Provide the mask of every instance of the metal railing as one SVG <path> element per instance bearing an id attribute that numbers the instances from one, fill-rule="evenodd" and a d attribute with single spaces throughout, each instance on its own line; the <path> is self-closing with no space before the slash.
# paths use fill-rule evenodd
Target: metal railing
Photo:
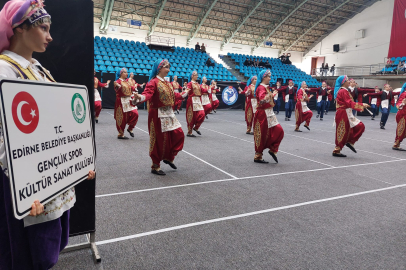
<path id="1" fill-rule="evenodd" d="M 375 75 L 380 74 L 384 75 L 393 74 L 391 75 L 400 74 L 405 74 L 400 70 L 395 67 L 395 68 L 390 64 L 379 63 L 379 64 L 359 66 L 353 66 L 335 67 L 335 71 L 331 71 L 331 66 L 328 70 L 319 68 L 312 69 L 311 75 L 321 77 L 346 75 L 353 76 Z"/>
<path id="2" fill-rule="evenodd" d="M 175 47 L 175 38 L 166 37 L 151 35 L 146 37 L 145 41 L 147 45 L 155 45 L 166 46 Z"/>

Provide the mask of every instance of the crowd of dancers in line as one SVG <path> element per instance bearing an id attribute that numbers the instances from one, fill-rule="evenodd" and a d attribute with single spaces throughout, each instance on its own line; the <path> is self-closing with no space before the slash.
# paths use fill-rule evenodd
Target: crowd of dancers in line
<path id="1" fill-rule="evenodd" d="M 335 122 L 336 133 L 335 146 L 332 155 L 336 157 L 347 157 L 341 152 L 345 146 L 357 153 L 354 144 L 361 138 L 366 126 L 356 117 L 357 113 L 366 110 L 371 114 L 371 120 L 375 119 L 376 112 L 381 106 L 382 114 L 380 125 L 384 130 L 390 111 L 390 105 L 395 106 L 399 109 L 396 117 L 397 125 L 395 142 L 392 148 L 396 150 L 405 151 L 399 146 L 405 136 L 406 104 L 405 84 L 400 92 L 395 94 L 387 83 L 382 92 L 377 86 L 374 93 L 366 93 L 362 96 L 369 96 L 371 105 L 361 102 L 356 102 L 359 95 L 356 82 L 346 76 L 339 76 L 333 89 L 323 82 L 321 88 L 309 88 L 304 80 L 296 89 L 292 80 L 287 86 L 281 86 L 279 81 L 273 88 L 270 84 L 271 76 L 270 70 L 263 70 L 256 76 L 252 76 L 248 81 L 244 90 L 239 87 L 239 93 L 245 96 L 245 118 L 247 125 L 246 134 L 254 135 L 255 148 L 254 163 L 269 163 L 263 159 L 263 153 L 266 148 L 270 156 L 278 163 L 277 155 L 280 144 L 284 137 L 284 131 L 276 116 L 279 112 L 282 97 L 285 102 L 285 121 L 290 121 L 294 111 L 296 123 L 294 131 L 301 132 L 300 128 L 302 124 L 310 132 L 310 124 L 313 114 L 308 105 L 309 100 L 315 95 L 317 99 L 317 118 L 322 121 L 333 101 L 336 107 Z M 199 75 L 196 70 L 191 73 L 188 83 L 182 88 L 177 81 L 177 76 L 173 76 L 173 81 L 169 82 L 164 79 L 168 74 L 170 69 L 170 63 L 166 60 L 159 59 L 155 63 L 143 93 L 139 94 L 137 88 L 145 86 L 135 82 L 131 73 L 129 77 L 126 68 L 121 69 L 117 74 L 117 80 L 113 83 L 116 94 L 116 101 L 114 115 L 118 132 L 118 139 L 129 139 L 124 135 L 127 124 L 127 132 L 134 138 L 133 130 L 138 120 L 137 105 L 147 101 L 148 119 L 148 125 L 150 137 L 150 156 L 152 160 L 151 172 L 160 175 L 165 175 L 160 166 L 161 161 L 176 170 L 174 159 L 178 152 L 183 149 L 184 136 L 181 126 L 174 113 L 178 113 L 183 100 L 187 100 L 186 107 L 187 137 L 196 137 L 193 132 L 201 135 L 199 128 L 210 113 L 215 112 L 219 104 L 216 94 L 222 92 L 214 80 L 209 84 L 204 76 L 200 85 L 197 80 Z M 102 85 L 95 76 L 95 113 L 97 122 L 101 108 L 101 102 L 97 87 L 108 87 L 108 82 Z"/>

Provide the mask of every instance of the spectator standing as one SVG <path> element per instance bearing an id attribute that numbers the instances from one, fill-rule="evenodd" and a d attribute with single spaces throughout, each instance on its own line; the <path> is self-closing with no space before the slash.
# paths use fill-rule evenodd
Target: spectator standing
<path id="1" fill-rule="evenodd" d="M 322 65 L 320 69 L 321 75 L 324 76 L 324 74 L 325 66 L 323 62 Z"/>
<path id="2" fill-rule="evenodd" d="M 200 52 L 201 50 L 199 43 L 198 41 L 197 44 L 195 46 L 195 51 L 196 51 Z"/>
<path id="3" fill-rule="evenodd" d="M 325 76 L 327 76 L 329 69 L 328 63 L 326 63 L 325 66 Z"/>
<path id="4" fill-rule="evenodd" d="M 285 58 L 285 60 L 284 64 L 288 64 L 291 65 L 292 63 L 290 60 L 291 55 L 292 54 L 288 53 Z"/>
<path id="5" fill-rule="evenodd" d="M 206 48 L 203 42 L 201 46 L 201 51 L 202 53 L 206 53 Z"/>
<path id="6" fill-rule="evenodd" d="M 279 57 L 278 58 L 282 61 L 280 62 L 284 63 L 286 58 L 285 53 L 284 53 Z"/>
<path id="7" fill-rule="evenodd" d="M 332 76 L 334 76 L 335 72 L 335 65 L 334 63 L 332 67 L 331 65 L 330 71 Z"/>

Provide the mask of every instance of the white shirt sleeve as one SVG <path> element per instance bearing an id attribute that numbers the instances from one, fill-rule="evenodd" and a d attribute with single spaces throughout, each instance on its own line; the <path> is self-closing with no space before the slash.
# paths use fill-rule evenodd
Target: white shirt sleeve
<path id="1" fill-rule="evenodd" d="M 12 79 L 16 79 L 19 78 L 19 75 L 13 68 L 10 64 L 2 60 L 0 60 L 0 79 L 8 78 Z"/>

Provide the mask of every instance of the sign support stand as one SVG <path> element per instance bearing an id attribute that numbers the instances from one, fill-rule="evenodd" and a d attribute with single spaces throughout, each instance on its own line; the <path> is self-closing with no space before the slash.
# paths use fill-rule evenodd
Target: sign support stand
<path id="1" fill-rule="evenodd" d="M 101 258 L 95 241 L 95 232 L 92 232 L 88 234 L 85 234 L 87 239 L 87 242 L 79 244 L 72 245 L 65 247 L 66 248 L 62 250 L 61 253 L 65 253 L 69 252 L 83 249 L 90 248 L 92 252 L 94 261 L 97 263 L 99 263 L 101 262 Z"/>

